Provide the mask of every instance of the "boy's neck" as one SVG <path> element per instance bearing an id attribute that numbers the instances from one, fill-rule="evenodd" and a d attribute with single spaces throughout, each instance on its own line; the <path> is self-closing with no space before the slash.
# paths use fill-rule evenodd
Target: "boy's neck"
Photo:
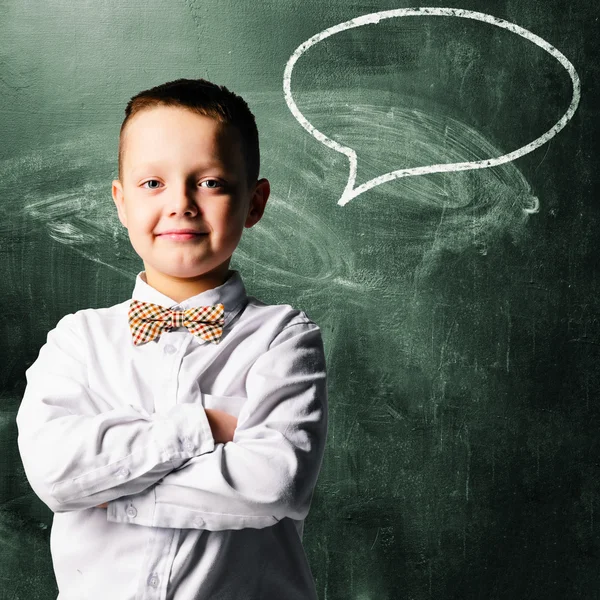
<path id="1" fill-rule="evenodd" d="M 145 282 L 158 291 L 179 303 L 191 297 L 210 289 L 220 286 L 227 280 L 229 273 L 229 263 L 227 262 L 216 269 L 193 278 L 178 278 L 167 275 L 146 266 L 142 276 Z"/>

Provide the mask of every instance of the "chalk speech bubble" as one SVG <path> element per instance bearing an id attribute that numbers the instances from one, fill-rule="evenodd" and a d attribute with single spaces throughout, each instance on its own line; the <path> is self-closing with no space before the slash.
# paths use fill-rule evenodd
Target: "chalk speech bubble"
<path id="1" fill-rule="evenodd" d="M 408 176 L 439 172 L 448 172 L 486 168 L 511 161 L 531 152 L 548 141 L 562 129 L 572 117 L 578 106 L 581 93 L 580 79 L 572 63 L 559 51 L 543 39 L 526 29 L 507 21 L 485 13 L 453 8 L 433 7 L 418 7 L 389 10 L 367 14 L 333 26 L 313 36 L 301 44 L 293 53 L 286 64 L 283 81 L 283 88 L 287 105 L 298 122 L 313 136 L 323 144 L 347 156 L 350 164 L 349 179 L 338 204 L 342 206 L 362 193 L 388 181 Z M 354 150 L 331 139 L 311 125 L 298 108 L 292 97 L 291 86 L 291 75 L 295 65 L 302 54 L 322 40 L 339 32 L 364 25 L 377 23 L 384 19 L 409 16 L 428 16 L 431 15 L 468 18 L 488 23 L 508 30 L 532 42 L 553 56 L 568 72 L 573 84 L 573 94 L 570 105 L 564 115 L 553 127 L 530 143 L 512 152 L 493 158 L 467 162 L 438 164 L 392 171 L 370 180 L 354 188 L 357 169 L 357 155 Z M 531 212 L 536 212 L 538 208 L 524 209 Z"/>

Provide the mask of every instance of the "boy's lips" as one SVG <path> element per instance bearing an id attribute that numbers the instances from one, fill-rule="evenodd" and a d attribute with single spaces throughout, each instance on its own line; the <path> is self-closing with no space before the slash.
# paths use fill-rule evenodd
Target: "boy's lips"
<path id="1" fill-rule="evenodd" d="M 158 234 L 158 236 L 174 240 L 187 240 L 201 238 L 209 233 L 190 229 L 183 229 L 181 230 L 171 230 Z"/>
<path id="2" fill-rule="evenodd" d="M 182 229 L 174 229 L 165 231 L 158 234 L 156 235 L 177 234 L 182 234 L 186 233 L 195 234 L 204 234 L 208 232 L 206 232 L 188 228 L 184 228 Z"/>

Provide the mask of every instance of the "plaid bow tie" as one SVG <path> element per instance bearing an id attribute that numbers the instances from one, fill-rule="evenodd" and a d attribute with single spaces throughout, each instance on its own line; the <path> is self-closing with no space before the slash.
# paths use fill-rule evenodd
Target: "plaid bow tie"
<path id="1" fill-rule="evenodd" d="M 140 345 L 153 340 L 163 332 L 176 327 L 184 326 L 193 334 L 207 341 L 218 343 L 223 331 L 224 315 L 224 305 L 220 303 L 214 306 L 203 306 L 191 308 L 184 311 L 176 311 L 153 303 L 136 300 L 131 300 L 128 315 L 129 324 L 133 339 L 134 345 Z"/>

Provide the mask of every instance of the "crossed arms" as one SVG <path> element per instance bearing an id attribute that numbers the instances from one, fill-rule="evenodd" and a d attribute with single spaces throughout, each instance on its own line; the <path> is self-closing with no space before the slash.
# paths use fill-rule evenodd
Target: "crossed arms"
<path id="1" fill-rule="evenodd" d="M 324 352 L 319 328 L 312 322 L 293 322 L 282 329 L 265 352 L 251 366 L 246 379 L 247 400 L 241 409 L 231 443 L 221 443 L 215 438 L 205 408 L 199 403 L 180 403 L 163 413 L 148 413 L 132 403 L 114 407 L 87 387 L 86 365 L 81 359 L 82 341 L 74 314 L 63 317 L 52 331 L 34 363 L 26 370 L 27 386 L 17 416 L 19 450 L 27 478 L 35 494 L 54 512 L 83 510 L 107 504 L 107 519 L 157 527 L 202 528 L 212 530 L 268 527 L 285 517 L 306 518 L 323 457 L 327 428 L 327 397 Z M 135 518 L 126 508 L 135 505 Z"/>
<path id="2" fill-rule="evenodd" d="M 215 443 L 226 443 L 233 440 L 234 433 L 238 422 L 237 418 L 222 410 L 205 408 L 205 412 L 208 420 Z M 106 502 L 105 503 L 98 505 L 97 508 L 108 508 L 109 504 L 110 503 Z"/>

